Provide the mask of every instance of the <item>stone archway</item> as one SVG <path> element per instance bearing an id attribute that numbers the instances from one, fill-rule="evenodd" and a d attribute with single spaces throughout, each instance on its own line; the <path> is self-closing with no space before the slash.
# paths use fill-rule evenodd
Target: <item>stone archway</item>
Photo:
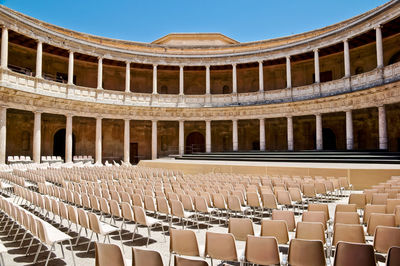
<path id="1" fill-rule="evenodd" d="M 63 159 L 65 156 L 65 148 L 66 132 L 66 128 L 58 130 L 54 135 L 53 140 L 53 156 L 61 156 Z M 75 154 L 75 136 L 76 135 L 72 134 L 72 156 L 76 155 Z"/>
<path id="2" fill-rule="evenodd" d="M 199 132 L 191 132 L 186 138 L 186 145 L 185 152 L 186 154 L 190 154 L 194 152 L 205 152 L 205 139 L 204 135 Z"/>

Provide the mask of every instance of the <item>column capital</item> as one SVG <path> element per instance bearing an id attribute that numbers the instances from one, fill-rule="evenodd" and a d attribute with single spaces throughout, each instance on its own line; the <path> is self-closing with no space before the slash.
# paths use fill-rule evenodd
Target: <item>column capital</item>
<path id="1" fill-rule="evenodd" d="M 232 63 L 232 67 L 236 67 L 237 65 L 237 63 Z"/>
<path id="2" fill-rule="evenodd" d="M 210 64 L 206 64 L 205 67 L 206 69 L 210 69 Z"/>
<path id="3" fill-rule="evenodd" d="M 234 118 L 230 120 L 234 121 L 232 122 L 236 122 L 240 119 Z"/>
<path id="4" fill-rule="evenodd" d="M 379 28 L 382 28 L 382 25 L 378 24 L 379 25 L 376 25 L 373 27 L 375 30 Z"/>
<path id="5" fill-rule="evenodd" d="M 76 51 L 70 50 L 68 50 L 69 54 L 74 54 L 75 52 Z"/>
<path id="6" fill-rule="evenodd" d="M 343 41 L 344 43 L 348 43 L 350 39 L 348 38 L 347 38 L 343 39 Z"/>
<path id="7" fill-rule="evenodd" d="M 101 116 L 96 116 L 95 119 L 98 120 L 102 120 L 104 118 Z"/>
<path id="8" fill-rule="evenodd" d="M 286 118 L 289 119 L 294 117 L 291 115 L 287 115 Z"/>
<path id="9" fill-rule="evenodd" d="M 7 109 L 10 108 L 4 105 L 0 105 L 0 108 L 3 109 Z"/>
<path id="10" fill-rule="evenodd" d="M 384 108 L 385 106 L 385 104 L 381 104 L 376 106 L 378 108 Z"/>
<path id="11" fill-rule="evenodd" d="M 102 61 L 103 60 L 103 56 L 98 56 L 97 59 L 98 57 L 98 61 Z"/>
<path id="12" fill-rule="evenodd" d="M 158 64 L 153 64 L 153 68 L 157 68 Z"/>
<path id="13" fill-rule="evenodd" d="M 35 114 L 41 114 L 44 112 L 41 110 L 33 110 L 32 112 Z"/>
<path id="14" fill-rule="evenodd" d="M 213 121 L 209 118 L 203 120 L 207 123 Z"/>
<path id="15" fill-rule="evenodd" d="M 257 119 L 261 120 L 265 120 L 265 117 L 260 117 Z"/>
<path id="16" fill-rule="evenodd" d="M 290 60 L 291 56 L 292 55 L 286 55 L 286 59 L 289 60 Z"/>
<path id="17" fill-rule="evenodd" d="M 126 122 L 130 122 L 132 120 L 129 118 L 124 118 L 123 120 Z"/>
<path id="18" fill-rule="evenodd" d="M 8 30 L 7 26 L 5 25 L 1 25 L 2 31 L 3 29 Z"/>
<path id="19" fill-rule="evenodd" d="M 125 61 L 126 65 L 127 66 L 131 64 L 131 61 Z"/>
<path id="20" fill-rule="evenodd" d="M 160 120 L 156 119 L 152 119 L 151 121 L 154 123 L 158 122 Z"/>
<path id="21" fill-rule="evenodd" d="M 318 112 L 313 115 L 317 116 L 315 117 L 323 115 L 319 112 Z"/>
<path id="22" fill-rule="evenodd" d="M 74 114 L 70 113 L 68 113 L 64 115 L 68 118 L 69 117 L 74 117 Z"/>
<path id="23" fill-rule="evenodd" d="M 184 69 L 185 65 L 179 65 L 179 67 L 180 69 Z"/>
<path id="24" fill-rule="evenodd" d="M 313 49 L 314 54 L 315 53 L 318 53 L 319 52 L 319 48 L 317 48 Z"/>
<path id="25" fill-rule="evenodd" d="M 263 61 L 265 60 L 258 60 L 257 63 L 258 61 L 259 65 L 263 65 Z"/>

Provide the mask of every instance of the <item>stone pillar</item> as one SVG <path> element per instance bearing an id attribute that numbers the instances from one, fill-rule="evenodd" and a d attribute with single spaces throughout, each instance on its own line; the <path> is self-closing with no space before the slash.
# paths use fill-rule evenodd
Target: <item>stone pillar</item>
<path id="1" fill-rule="evenodd" d="M 179 151 L 179 155 L 181 155 L 181 157 L 184 153 L 185 148 L 184 141 L 184 120 L 179 120 L 179 148 L 178 146 Z"/>
<path id="2" fill-rule="evenodd" d="M 316 49 L 314 51 L 314 65 L 315 75 L 314 73 L 315 77 L 315 83 L 320 83 L 320 73 L 319 56 L 319 51 L 320 50 Z"/>
<path id="3" fill-rule="evenodd" d="M 294 146 L 293 129 L 293 120 L 292 116 L 288 116 L 287 119 L 287 142 L 289 152 L 294 150 Z"/>
<path id="4" fill-rule="evenodd" d="M 232 70 L 232 93 L 235 94 L 237 93 L 237 73 L 236 64 L 232 64 L 233 69 Z"/>
<path id="5" fill-rule="evenodd" d="M 96 120 L 96 141 L 95 145 L 96 149 L 95 156 L 96 163 L 102 163 L 102 119 L 101 117 L 97 117 Z"/>
<path id="6" fill-rule="evenodd" d="M 126 62 L 126 66 L 125 87 L 125 92 L 130 92 L 130 62 Z"/>
<path id="7" fill-rule="evenodd" d="M 232 121 L 233 123 L 232 130 L 233 132 L 232 131 L 233 143 L 233 151 L 238 151 L 238 121 L 237 119 L 233 119 Z"/>
<path id="8" fill-rule="evenodd" d="M 205 121 L 206 123 L 206 152 L 210 153 L 212 149 L 211 148 L 211 120 L 207 120 Z"/>
<path id="9" fill-rule="evenodd" d="M 316 149 L 319 150 L 323 150 L 323 137 L 322 122 L 322 118 L 321 114 L 316 114 Z"/>
<path id="10" fill-rule="evenodd" d="M 205 68 L 206 66 L 206 94 L 209 95 L 210 93 L 210 65 L 206 65 Z"/>
<path id="11" fill-rule="evenodd" d="M 72 85 L 73 83 L 74 67 L 74 52 L 70 51 L 69 52 L 68 72 L 68 84 Z"/>
<path id="12" fill-rule="evenodd" d="M 42 75 L 42 43 L 41 41 L 38 41 L 37 46 L 36 64 L 36 77 L 41 79 Z"/>
<path id="13" fill-rule="evenodd" d="M 266 142 L 265 141 L 265 122 L 264 118 L 260 118 L 259 121 L 260 121 L 259 124 L 260 143 L 260 149 L 261 151 L 265 151 Z"/>
<path id="14" fill-rule="evenodd" d="M 158 159 L 157 158 L 157 120 L 152 120 L 152 160 Z"/>
<path id="15" fill-rule="evenodd" d="M 385 150 L 388 148 L 387 129 L 387 124 L 386 117 L 385 106 L 379 106 L 378 109 L 378 113 L 379 133 L 379 149 L 384 150 Z"/>
<path id="16" fill-rule="evenodd" d="M 376 48 L 377 64 L 377 68 L 381 68 L 384 66 L 383 59 L 383 50 L 382 39 L 382 35 L 381 26 L 380 25 L 376 27 L 375 26 L 376 34 Z"/>
<path id="17" fill-rule="evenodd" d="M 73 127 L 73 117 L 71 114 L 67 114 L 69 115 L 66 115 L 66 132 L 65 151 L 65 162 L 67 163 L 72 162 L 72 158 L 73 142 L 73 133 L 72 135 Z"/>
<path id="18" fill-rule="evenodd" d="M 3 69 L 7 69 L 8 67 L 8 29 L 5 27 L 2 28 L 1 47 L 1 66 Z"/>
<path id="19" fill-rule="evenodd" d="M 102 59 L 100 56 L 98 59 L 98 71 L 97 88 L 99 89 L 103 89 L 102 84 L 103 77 L 102 79 L 103 71 Z"/>
<path id="20" fill-rule="evenodd" d="M 262 92 L 264 91 L 264 84 L 263 69 L 263 61 L 259 61 L 259 91 Z"/>
<path id="21" fill-rule="evenodd" d="M 34 123 L 33 142 L 33 161 L 36 163 L 40 163 L 41 149 L 41 112 L 34 112 Z"/>
<path id="22" fill-rule="evenodd" d="M 347 39 L 343 41 L 344 45 L 344 63 L 345 73 L 345 77 L 349 77 L 351 76 L 350 63 L 350 58 L 349 43 Z"/>
<path id="23" fill-rule="evenodd" d="M 352 114 L 352 110 L 347 110 L 346 113 L 346 146 L 347 150 L 352 150 L 354 141 L 353 138 L 353 127 Z"/>
<path id="24" fill-rule="evenodd" d="M 157 94 L 157 66 L 155 63 L 153 66 L 153 94 Z"/>
<path id="25" fill-rule="evenodd" d="M 6 120 L 7 108 L 3 106 L 1 107 L 0 108 L 0 164 L 5 164 L 6 162 Z"/>
<path id="26" fill-rule="evenodd" d="M 291 65 L 290 56 L 286 56 L 286 74 L 287 84 L 287 88 L 291 88 L 292 87 L 291 72 Z"/>
<path id="27" fill-rule="evenodd" d="M 124 162 L 129 163 L 130 161 L 130 120 L 128 119 L 124 119 Z"/>
<path id="28" fill-rule="evenodd" d="M 179 75 L 179 95 L 184 95 L 184 66 L 180 65 L 182 66 L 179 66 L 180 70 Z"/>

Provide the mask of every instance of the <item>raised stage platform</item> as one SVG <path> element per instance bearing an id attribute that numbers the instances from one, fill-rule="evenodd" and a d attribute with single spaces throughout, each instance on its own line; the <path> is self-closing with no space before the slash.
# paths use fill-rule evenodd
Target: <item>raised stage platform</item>
<path id="1" fill-rule="evenodd" d="M 392 164 L 340 163 L 316 163 L 294 162 L 261 162 L 251 161 L 193 160 L 177 160 L 169 159 L 145 160 L 140 161 L 139 166 L 162 168 L 175 170 L 179 170 L 186 174 L 211 173 L 209 172 L 220 173 L 251 174 L 260 175 L 276 175 L 323 176 L 332 176 L 339 177 L 344 176 L 348 177 L 355 189 L 364 189 L 387 180 L 392 176 L 400 176 L 400 164 Z"/>

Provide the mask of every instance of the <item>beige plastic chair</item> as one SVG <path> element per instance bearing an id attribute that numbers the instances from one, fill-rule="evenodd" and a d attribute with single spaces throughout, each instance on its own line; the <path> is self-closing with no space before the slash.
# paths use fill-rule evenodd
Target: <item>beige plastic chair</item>
<path id="1" fill-rule="evenodd" d="M 375 256 L 373 246 L 371 245 L 357 243 L 337 242 L 334 260 L 334 266 L 352 266 L 356 265 L 371 266 L 376 266 Z"/>
<path id="2" fill-rule="evenodd" d="M 312 203 L 308 205 L 308 211 L 321 211 L 325 213 L 326 217 L 326 221 L 331 221 L 329 211 L 328 204 L 318 203 Z"/>
<path id="3" fill-rule="evenodd" d="M 376 227 L 379 225 L 384 226 L 395 227 L 395 215 L 393 214 L 388 214 L 372 213 L 369 218 L 367 225 L 367 234 L 371 236 L 373 236 L 375 232 Z"/>
<path id="4" fill-rule="evenodd" d="M 398 246 L 396 247 L 394 246 L 389 249 L 386 260 L 386 266 L 396 266 L 400 265 L 400 247 Z"/>
<path id="5" fill-rule="evenodd" d="M 364 193 L 360 194 L 352 194 L 354 193 L 350 194 L 348 202 L 350 204 L 356 204 L 357 208 L 357 209 L 361 209 L 364 210 L 365 206 L 367 203 L 367 199 L 365 194 Z"/>
<path id="6" fill-rule="evenodd" d="M 263 219 L 261 222 L 261 229 L 260 236 L 266 236 L 275 237 L 277 240 L 278 244 L 282 244 L 286 245 L 289 241 L 289 237 L 287 225 L 286 221 L 282 220 L 269 220 Z"/>
<path id="7" fill-rule="evenodd" d="M 338 212 L 357 212 L 357 205 L 355 204 L 337 204 L 335 208 L 335 215 Z"/>
<path id="8" fill-rule="evenodd" d="M 293 211 L 285 210 L 273 210 L 272 213 L 272 220 L 282 220 L 286 221 L 288 230 L 289 232 L 293 232 L 295 230 L 296 226 L 294 213 Z"/>
<path id="9" fill-rule="evenodd" d="M 279 250 L 277 241 L 275 237 L 259 237 L 247 235 L 245 251 L 245 261 L 249 262 L 253 264 L 266 265 L 280 264 Z"/>
<path id="10" fill-rule="evenodd" d="M 387 253 L 390 247 L 395 246 L 400 246 L 400 228 L 394 227 L 381 226 L 377 226 L 375 230 L 374 240 L 373 245 L 374 243 L 374 248 L 376 252 L 383 253 Z"/>
<path id="11" fill-rule="evenodd" d="M 393 214 L 395 211 L 396 206 L 400 206 L 400 199 L 388 199 L 387 201 L 386 208 L 386 212 L 389 214 Z"/>
<path id="12" fill-rule="evenodd" d="M 359 224 L 358 225 L 350 224 L 339 224 L 339 223 L 334 225 L 333 237 L 332 242 L 332 246 L 336 246 L 336 244 L 340 241 L 350 242 L 355 243 L 365 243 L 365 234 L 363 226 Z"/>
<path id="13" fill-rule="evenodd" d="M 242 206 L 241 201 L 239 197 L 234 195 L 230 195 L 232 196 L 228 196 L 228 209 L 230 212 L 230 216 L 235 215 L 240 215 L 244 217 L 245 217 L 247 212 L 252 209 L 248 208 L 250 207 L 246 207 Z"/>
<path id="14" fill-rule="evenodd" d="M 247 218 L 236 218 L 231 217 L 229 220 L 228 233 L 234 234 L 235 240 L 244 241 L 246 241 L 248 235 L 254 236 L 254 231 L 253 224 L 251 220 Z"/>
<path id="15" fill-rule="evenodd" d="M 100 221 L 96 214 L 88 212 L 87 215 L 88 215 L 89 223 L 90 230 L 92 231 L 89 241 L 91 241 L 93 234 L 96 234 L 97 239 L 99 240 L 99 234 L 103 236 L 104 236 L 104 243 L 106 239 L 107 238 L 110 244 L 110 238 L 109 234 L 110 234 L 119 230 L 115 227 L 105 223 L 100 222 Z M 88 252 L 90 248 L 90 242 L 89 244 L 86 252 Z M 122 245 L 122 238 L 121 240 L 121 247 Z"/>
<path id="16" fill-rule="evenodd" d="M 213 259 L 225 261 L 238 261 L 237 251 L 235 241 L 234 235 L 227 233 L 218 233 L 206 231 L 205 252 L 204 256 L 211 258 L 211 264 L 213 264 Z"/>
<path id="17" fill-rule="evenodd" d="M 135 221 L 136 221 L 136 225 L 133 234 L 133 240 L 135 235 L 135 234 L 138 230 L 138 225 L 144 226 L 147 227 L 148 233 L 147 241 L 146 246 L 147 248 L 151 235 L 151 229 L 159 226 L 163 229 L 162 230 L 165 242 L 165 235 L 163 226 L 162 222 L 158 221 L 158 220 L 151 217 L 146 216 L 146 214 L 143 208 L 138 206 L 133 206 Z"/>
<path id="18" fill-rule="evenodd" d="M 278 209 L 278 206 L 276 198 L 273 193 L 263 193 L 262 196 L 263 212 L 266 210 L 272 213 L 272 211 Z"/>
<path id="19" fill-rule="evenodd" d="M 128 202 L 121 202 L 121 213 L 123 220 L 121 224 L 120 230 L 119 235 L 120 233 L 120 238 L 122 241 L 122 231 L 124 226 L 126 227 L 128 222 L 135 222 L 134 214 L 133 210 L 131 206 Z M 134 237 L 134 233 L 132 236 L 132 241 Z M 130 233 L 129 231 L 128 233 Z"/>
<path id="20" fill-rule="evenodd" d="M 363 218 L 363 223 L 366 224 L 367 224 L 368 221 L 371 214 L 372 213 L 380 213 L 385 214 L 386 212 L 386 205 L 374 205 L 368 204 L 365 206 Z"/>
<path id="21" fill-rule="evenodd" d="M 324 244 L 326 243 L 325 232 L 324 228 L 322 223 L 318 222 L 298 222 L 297 224 L 295 238 L 299 239 L 312 240 L 320 240 Z"/>
<path id="22" fill-rule="evenodd" d="M 334 224 L 340 223 L 343 224 L 351 224 L 356 225 L 360 224 L 360 220 L 359 215 L 357 212 L 336 212 L 334 219 Z"/>
<path id="23" fill-rule="evenodd" d="M 96 242 L 95 245 L 95 265 L 98 266 L 107 266 L 111 265 L 116 266 L 125 266 L 124 259 L 121 250 L 117 245 L 111 244 L 105 244 Z"/>
<path id="24" fill-rule="evenodd" d="M 184 210 L 183 204 L 180 201 L 176 200 L 172 200 L 170 201 L 171 207 L 171 216 L 172 214 L 171 221 L 172 223 L 172 217 L 177 217 L 180 221 L 182 223 L 182 227 L 184 230 L 185 226 L 185 222 L 186 222 L 186 226 L 190 220 L 190 216 L 191 218 L 194 214 L 188 212 Z"/>
<path id="25" fill-rule="evenodd" d="M 161 256 L 159 252 L 158 251 L 141 249 L 137 248 L 132 248 L 132 266 L 163 266 L 163 264 Z M 134 206 L 139 208 L 141 208 L 138 206 Z"/>
<path id="26" fill-rule="evenodd" d="M 206 261 L 202 260 L 197 260 L 185 258 L 177 256 L 175 256 L 174 261 L 174 265 L 177 266 L 208 266 L 208 264 Z"/>
<path id="27" fill-rule="evenodd" d="M 317 240 L 292 239 L 290 242 L 288 254 L 288 261 L 289 265 L 304 266 L 325 266 L 326 263 L 323 244 L 321 241 Z"/>
<path id="28" fill-rule="evenodd" d="M 305 222 L 318 222 L 323 224 L 324 228 L 324 230 L 327 230 L 327 223 L 326 214 L 322 211 L 307 211 L 302 213 L 302 221 Z"/>
<path id="29" fill-rule="evenodd" d="M 372 195 L 371 204 L 374 205 L 386 205 L 388 197 L 388 193 L 373 193 Z"/>
<path id="30" fill-rule="evenodd" d="M 171 256 L 174 254 L 186 256 L 194 256 L 199 257 L 200 255 L 198 243 L 196 235 L 193 231 L 189 230 L 185 230 L 173 229 L 171 227 L 170 232 L 170 251 L 169 266 L 171 263 Z"/>

